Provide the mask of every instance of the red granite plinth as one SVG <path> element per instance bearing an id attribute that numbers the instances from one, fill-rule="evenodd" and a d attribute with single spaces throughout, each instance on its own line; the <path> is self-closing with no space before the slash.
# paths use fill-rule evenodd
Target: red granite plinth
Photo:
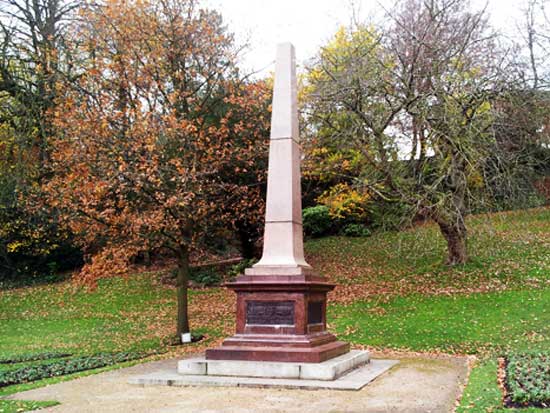
<path id="1" fill-rule="evenodd" d="M 333 284 L 328 283 L 321 277 L 314 275 L 292 275 L 280 276 L 274 275 L 256 276 L 245 275 L 226 285 L 237 293 L 236 334 L 224 341 L 220 347 L 206 350 L 206 359 L 219 360 L 275 361 L 284 362 L 305 362 L 318 363 L 349 352 L 349 344 L 337 340 L 335 336 L 326 331 L 326 309 L 327 293 L 334 288 Z"/>

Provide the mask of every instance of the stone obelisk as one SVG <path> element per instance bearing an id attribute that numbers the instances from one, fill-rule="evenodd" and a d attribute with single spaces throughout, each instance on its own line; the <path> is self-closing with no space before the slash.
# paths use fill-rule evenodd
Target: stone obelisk
<path id="1" fill-rule="evenodd" d="M 311 268 L 304 259 L 300 174 L 300 156 L 297 96 L 296 68 L 294 47 L 289 43 L 279 44 L 277 51 L 272 109 L 265 224 L 263 252 L 261 260 L 251 269 L 247 269 L 245 273 L 249 275 L 289 274 L 296 275 L 302 274 Z"/>
<path id="2" fill-rule="evenodd" d="M 289 43 L 278 44 L 276 61 L 271 130 L 263 255 L 259 262 L 227 286 L 237 292 L 236 334 L 223 342 L 222 347 L 206 350 L 206 359 L 217 360 L 279 361 L 288 362 L 321 362 L 348 352 L 349 344 L 337 340 L 335 336 L 326 331 L 326 294 L 335 287 L 317 274 L 304 259 L 300 178 L 300 154 L 297 102 L 296 68 L 294 47 Z"/>

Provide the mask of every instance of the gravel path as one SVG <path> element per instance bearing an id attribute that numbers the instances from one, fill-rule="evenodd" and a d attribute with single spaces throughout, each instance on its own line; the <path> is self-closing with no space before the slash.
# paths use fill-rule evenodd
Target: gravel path
<path id="1" fill-rule="evenodd" d="M 465 358 L 444 357 L 440 358 L 418 357 L 404 357 L 399 364 L 360 391 L 266 389 L 242 388 L 170 387 L 155 386 L 143 387 L 126 384 L 128 378 L 134 375 L 145 374 L 166 367 L 176 368 L 177 360 L 163 360 L 85 377 L 12 395 L 10 399 L 39 400 L 57 400 L 62 404 L 40 411 L 49 412 L 107 413 L 112 412 L 163 412 L 207 413 L 214 412 L 241 413 L 309 412 L 320 413 L 380 413 L 384 412 L 429 413 L 441 413 L 452 412 L 457 397 L 467 374 L 467 363 Z"/>

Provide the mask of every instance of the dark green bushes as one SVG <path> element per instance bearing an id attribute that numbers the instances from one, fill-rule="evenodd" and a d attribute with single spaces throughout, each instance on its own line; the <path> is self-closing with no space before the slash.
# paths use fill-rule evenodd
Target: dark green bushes
<path id="1" fill-rule="evenodd" d="M 322 205 L 319 205 L 303 209 L 303 228 L 306 235 L 313 237 L 318 237 L 330 234 L 334 229 L 334 224 L 329 212 L 329 207 Z"/>
<path id="2" fill-rule="evenodd" d="M 210 286 L 219 285 L 223 279 L 222 275 L 216 267 L 212 266 L 207 267 L 191 268 L 190 271 L 190 278 L 193 282 L 202 286 Z"/>
<path id="3" fill-rule="evenodd" d="M 350 237 L 364 237 L 368 236 L 372 233 L 369 229 L 369 228 L 362 224 L 354 223 L 349 223 L 343 227 L 341 231 L 342 235 L 344 235 Z"/>
<path id="4" fill-rule="evenodd" d="M 238 263 L 231 266 L 227 272 L 227 276 L 229 279 L 233 279 L 239 275 L 244 274 L 244 270 L 253 266 L 258 260 L 256 258 L 253 258 L 249 259 L 244 259 Z"/>
<path id="5" fill-rule="evenodd" d="M 0 160 L 0 287 L 26 285 L 38 282 L 48 282 L 55 281 L 54 277 L 58 272 L 74 268 L 82 263 L 82 254 L 78 248 L 74 246 L 70 235 L 58 225 L 54 211 L 42 209 L 33 209 L 26 205 L 31 197 L 27 189 L 18 187 L 17 179 L 4 169 Z M 26 202 L 23 198 L 28 198 Z"/>
<path id="6" fill-rule="evenodd" d="M 324 205 L 319 205 L 303 209 L 303 226 L 305 235 L 313 238 L 337 234 L 352 237 L 362 237 L 371 235 L 371 231 L 363 221 L 362 219 L 357 219 L 352 216 L 347 216 L 339 217 L 331 215 L 329 207 Z"/>

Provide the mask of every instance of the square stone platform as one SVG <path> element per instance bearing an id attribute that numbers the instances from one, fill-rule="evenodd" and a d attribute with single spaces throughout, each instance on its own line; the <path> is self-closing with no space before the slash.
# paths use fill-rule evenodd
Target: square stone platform
<path id="1" fill-rule="evenodd" d="M 353 369 L 366 364 L 370 361 L 369 352 L 356 350 L 320 363 L 269 362 L 253 361 L 218 360 L 208 360 L 203 357 L 182 360 L 178 362 L 178 373 L 184 375 L 199 375 L 245 377 L 323 380 L 334 380 Z"/>
<path id="2" fill-rule="evenodd" d="M 273 387 L 317 389 L 359 390 L 367 384 L 396 364 L 395 360 L 370 360 L 368 352 L 355 350 L 343 355 L 321 363 L 256 362 L 252 361 L 235 361 L 207 360 L 202 357 L 183 360 L 179 361 L 177 371 L 169 370 L 156 372 L 130 379 L 128 383 L 140 385 L 191 386 L 223 386 L 246 387 Z"/>

